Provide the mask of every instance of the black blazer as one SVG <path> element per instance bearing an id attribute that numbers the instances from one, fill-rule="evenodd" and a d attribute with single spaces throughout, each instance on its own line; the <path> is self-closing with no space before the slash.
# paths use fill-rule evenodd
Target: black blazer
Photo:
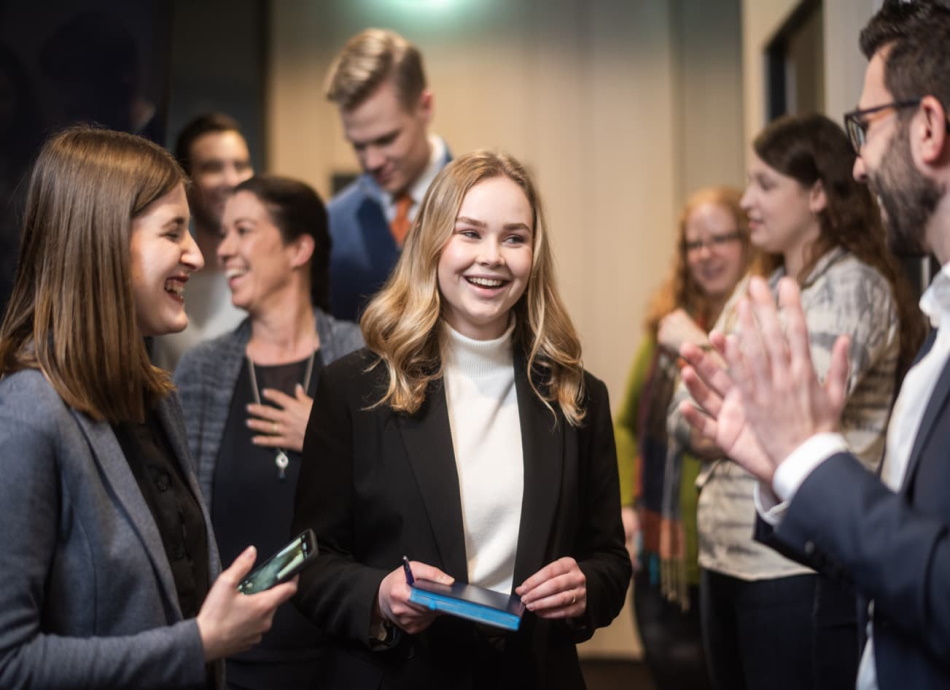
<path id="1" fill-rule="evenodd" d="M 431 385 L 423 406 L 415 415 L 395 414 L 387 405 L 366 409 L 381 397 L 386 377 L 384 365 L 366 371 L 376 356 L 363 349 L 332 364 L 321 376 L 306 436 L 296 503 L 295 532 L 310 526 L 316 532 L 321 553 L 314 565 L 303 573 L 295 602 L 302 612 L 335 638 L 324 660 L 326 687 L 366 688 L 475 687 L 487 644 L 504 653 L 488 657 L 503 660 L 505 682 L 509 687 L 584 688 L 574 643 L 588 639 L 596 628 L 608 624 L 622 607 L 631 572 L 619 512 L 619 488 L 607 392 L 602 382 L 586 373 L 587 415 L 581 428 L 570 427 L 561 414 L 553 414 L 530 389 L 522 361 L 515 364 L 524 460 L 524 496 L 514 576 L 516 585 L 560 556 L 574 556 L 587 579 L 587 614 L 571 621 L 544 621 L 527 612 L 518 633 L 496 635 L 460 619 L 442 615 L 421 635 L 398 635 L 395 643 L 385 650 L 372 649 L 369 638 L 371 613 L 381 580 L 400 564 L 401 556 L 433 564 L 462 582 L 468 577 L 458 481 L 444 390 L 440 381 Z"/>
<path id="2" fill-rule="evenodd" d="M 852 583 L 859 593 L 874 603 L 873 635 L 878 685 L 882 690 L 897 688 L 950 688 L 950 456 L 950 362 L 936 384 L 916 436 L 901 491 L 896 494 L 887 489 L 877 477 L 863 469 L 853 455 L 836 454 L 811 473 L 797 492 L 777 530 L 760 529 L 760 539 L 800 555 L 798 559 L 833 577 Z M 933 343 L 931 336 L 923 351 Z"/>

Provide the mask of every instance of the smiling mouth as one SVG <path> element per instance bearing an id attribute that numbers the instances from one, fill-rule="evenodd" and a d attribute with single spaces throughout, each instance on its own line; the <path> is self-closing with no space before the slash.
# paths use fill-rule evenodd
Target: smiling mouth
<path id="1" fill-rule="evenodd" d="M 509 281 L 501 279 L 496 279 L 477 277 L 465 277 L 466 281 L 476 286 L 486 288 L 499 288 L 507 284 Z"/>
<path id="2" fill-rule="evenodd" d="M 244 275 L 247 272 L 246 269 L 230 268 L 225 271 L 225 276 L 227 280 Z"/>
<path id="3" fill-rule="evenodd" d="M 183 299 L 185 290 L 185 282 L 180 279 L 173 279 L 175 278 L 166 280 L 164 287 L 165 291 L 179 299 Z"/>

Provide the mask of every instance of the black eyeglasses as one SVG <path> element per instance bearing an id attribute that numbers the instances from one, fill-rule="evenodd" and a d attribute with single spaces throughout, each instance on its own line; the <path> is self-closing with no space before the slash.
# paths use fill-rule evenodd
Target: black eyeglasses
<path id="1" fill-rule="evenodd" d="M 849 140 L 858 155 L 866 140 L 867 131 L 872 121 L 884 115 L 882 111 L 916 107 L 922 102 L 920 98 L 897 101 L 865 109 L 857 109 L 844 114 L 844 121 Z M 882 113 L 876 117 L 869 117 L 876 113 Z"/>
<path id="2" fill-rule="evenodd" d="M 721 248 L 732 242 L 738 241 L 741 237 L 739 229 L 731 232 L 718 235 L 711 235 L 708 239 L 691 241 L 685 243 L 685 248 L 688 253 L 701 251 L 705 246 L 711 250 Z"/>

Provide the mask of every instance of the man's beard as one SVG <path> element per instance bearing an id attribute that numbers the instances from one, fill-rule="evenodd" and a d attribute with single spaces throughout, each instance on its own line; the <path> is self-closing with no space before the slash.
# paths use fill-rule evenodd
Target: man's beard
<path id="1" fill-rule="evenodd" d="M 893 254 L 909 256 L 922 256 L 929 253 L 925 239 L 926 227 L 945 191 L 943 187 L 920 173 L 914 164 L 910 147 L 907 122 L 902 122 L 884 153 L 879 170 L 869 175 L 869 187 L 878 197 L 886 215 L 885 222 L 888 232 L 888 244 Z"/>

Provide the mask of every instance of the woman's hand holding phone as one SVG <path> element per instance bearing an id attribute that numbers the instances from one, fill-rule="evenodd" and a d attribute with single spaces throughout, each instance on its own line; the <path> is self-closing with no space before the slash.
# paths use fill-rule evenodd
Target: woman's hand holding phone
<path id="1" fill-rule="evenodd" d="M 238 591 L 238 585 L 252 569 L 257 556 L 255 547 L 248 547 L 229 568 L 221 573 L 212 586 L 197 616 L 197 622 L 207 663 L 245 651 L 260 641 L 264 633 L 270 630 L 275 610 L 297 592 L 297 577 L 258 594 L 246 595 Z"/>

